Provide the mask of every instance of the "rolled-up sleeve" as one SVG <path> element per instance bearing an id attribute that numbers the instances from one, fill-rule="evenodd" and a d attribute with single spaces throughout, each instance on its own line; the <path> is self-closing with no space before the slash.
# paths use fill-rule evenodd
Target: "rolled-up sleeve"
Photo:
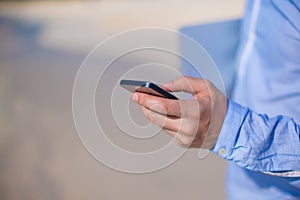
<path id="1" fill-rule="evenodd" d="M 240 166 L 254 171 L 271 172 L 291 171 L 300 169 L 300 126 L 291 118 L 283 116 L 278 116 L 270 118 L 266 115 L 259 114 L 230 100 L 229 99 L 227 113 L 219 136 L 215 145 L 212 151 L 224 159 L 233 161 Z"/>

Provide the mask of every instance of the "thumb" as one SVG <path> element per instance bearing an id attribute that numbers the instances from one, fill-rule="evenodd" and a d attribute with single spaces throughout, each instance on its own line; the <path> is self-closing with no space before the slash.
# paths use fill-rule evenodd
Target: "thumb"
<path id="1" fill-rule="evenodd" d="M 201 92 L 207 92 L 208 90 L 208 81 L 204 80 L 205 79 L 191 77 L 187 76 L 182 76 L 168 83 L 162 85 L 163 88 L 168 91 L 174 92 L 178 92 L 182 91 L 193 94 Z"/>

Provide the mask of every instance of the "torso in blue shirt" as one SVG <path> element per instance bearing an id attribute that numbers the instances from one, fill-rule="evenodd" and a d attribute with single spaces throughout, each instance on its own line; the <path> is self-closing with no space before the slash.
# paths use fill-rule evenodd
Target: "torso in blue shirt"
<path id="1" fill-rule="evenodd" d="M 268 114 L 270 117 L 278 115 L 285 115 L 293 118 L 299 125 L 300 121 L 300 0 L 252 0 L 248 2 L 241 34 L 242 38 L 237 61 L 239 67 L 235 86 L 232 99 L 243 106 L 247 106 L 259 113 Z M 228 199 L 300 199 L 300 178 L 292 178 L 272 176 L 259 172 L 254 172 L 238 166 L 234 162 L 229 162 L 227 174 L 227 193 Z"/>

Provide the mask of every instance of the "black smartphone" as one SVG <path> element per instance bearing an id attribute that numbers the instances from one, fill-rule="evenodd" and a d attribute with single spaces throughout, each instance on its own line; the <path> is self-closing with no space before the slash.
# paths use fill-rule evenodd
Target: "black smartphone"
<path id="1" fill-rule="evenodd" d="M 178 100 L 178 98 L 172 94 L 166 91 L 160 87 L 153 83 L 148 81 L 127 80 L 121 80 L 120 82 L 120 86 L 133 93 L 134 92 L 140 92 L 150 94 L 156 96 L 162 97 L 170 99 Z"/>

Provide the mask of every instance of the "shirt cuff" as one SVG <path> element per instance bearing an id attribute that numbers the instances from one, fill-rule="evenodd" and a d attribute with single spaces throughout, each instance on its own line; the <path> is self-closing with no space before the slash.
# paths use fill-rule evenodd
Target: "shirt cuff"
<path id="1" fill-rule="evenodd" d="M 228 160 L 232 160 L 232 154 L 234 153 L 235 145 L 236 142 L 239 136 L 239 134 L 243 121 L 245 118 L 249 110 L 248 108 L 245 108 L 237 104 L 230 100 L 228 100 L 228 106 L 226 115 L 223 123 L 222 128 L 218 137 L 215 146 L 210 150 L 215 153 L 219 156 L 223 158 Z"/>

